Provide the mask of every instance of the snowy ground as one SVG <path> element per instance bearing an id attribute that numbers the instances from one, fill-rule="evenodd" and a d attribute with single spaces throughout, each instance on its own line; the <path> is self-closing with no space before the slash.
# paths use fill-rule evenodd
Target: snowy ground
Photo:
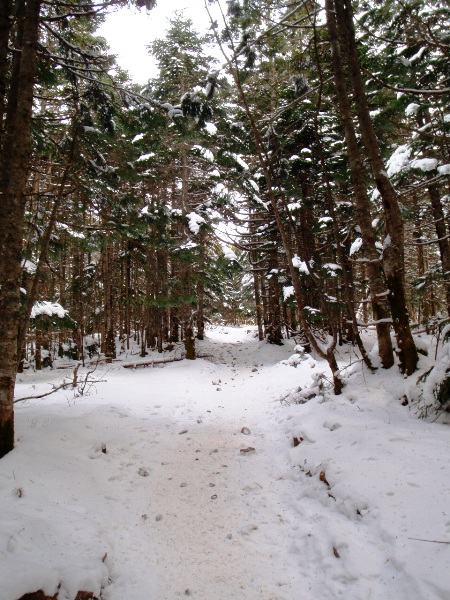
<path id="1" fill-rule="evenodd" d="M 309 385 L 313 373 L 328 370 L 310 357 L 294 368 L 280 363 L 292 354 L 292 343 L 277 348 L 257 341 L 247 328 L 219 328 L 208 331 L 208 338 L 197 346 L 209 358 L 167 364 L 162 368 L 124 369 L 116 362 L 87 396 L 75 398 L 73 391 L 62 390 L 49 397 L 16 404 L 16 449 L 0 461 L 0 575 L 2 600 L 15 600 L 25 593 L 41 589 L 52 596 L 60 585 L 59 600 L 73 600 L 78 590 L 91 590 L 106 600 L 172 600 L 185 596 L 201 600 L 338 600 L 447 600 L 450 596 L 450 426 L 422 421 L 399 400 L 407 387 L 415 384 L 388 373 L 353 375 L 341 396 L 319 397 L 301 405 L 279 399 L 298 386 Z M 39 374 L 27 373 L 17 387 L 17 397 L 41 393 L 70 373 L 56 370 Z"/>

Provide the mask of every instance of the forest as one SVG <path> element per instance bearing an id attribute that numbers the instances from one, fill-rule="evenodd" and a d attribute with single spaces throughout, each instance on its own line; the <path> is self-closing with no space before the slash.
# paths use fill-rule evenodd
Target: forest
<path id="1" fill-rule="evenodd" d="M 224 6 L 207 0 L 205 10 L 220 10 L 207 35 L 197 33 L 193 22 L 176 15 L 165 35 L 148 46 L 160 72 L 143 87 L 134 84 L 109 55 L 106 40 L 95 35 L 106 9 L 125 2 L 6 0 L 0 10 L 0 237 L 0 456 L 14 447 L 13 397 L 16 374 L 30 367 L 39 370 L 51 366 L 56 356 L 81 360 L 96 353 L 113 360 L 117 352 L 138 343 L 142 356 L 183 341 L 186 359 L 196 359 L 195 339 L 202 340 L 208 322 L 257 323 L 259 339 L 275 345 L 294 335 L 329 365 L 335 395 L 343 390 L 335 349 L 353 343 L 369 370 L 397 368 L 408 377 L 417 370 L 419 351 L 413 334 L 423 332 L 439 335 L 447 322 L 450 303 L 450 252 L 448 226 L 450 149 L 448 4 L 440 1 L 327 1 L 231 0 Z M 367 353 L 360 331 L 375 329 L 378 352 L 375 358 Z M 209 54 L 213 45 L 223 53 L 222 63 Z M 154 2 L 138 0 L 136 5 L 150 12 Z"/>

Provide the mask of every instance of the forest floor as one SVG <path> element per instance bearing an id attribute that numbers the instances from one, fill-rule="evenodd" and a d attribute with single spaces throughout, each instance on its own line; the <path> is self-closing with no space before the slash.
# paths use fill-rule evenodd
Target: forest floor
<path id="1" fill-rule="evenodd" d="M 448 600 L 450 587 L 450 425 L 419 420 L 412 407 L 400 404 L 404 391 L 415 383 L 388 372 L 354 374 L 338 398 L 328 392 L 300 405 L 295 402 L 297 388 L 311 385 L 311 376 L 327 372 L 326 365 L 308 356 L 294 368 L 283 363 L 293 352 L 294 341 L 288 340 L 284 346 L 271 346 L 256 339 L 252 328 L 219 327 L 208 330 L 206 340 L 197 344 L 202 359 L 169 363 L 160 368 L 123 369 L 121 362 L 99 368 L 91 376 L 102 380 L 81 397 L 68 388 L 39 400 L 30 400 L 16 405 L 16 449 L 0 461 L 0 599 L 16 600 L 26 593 L 41 589 L 50 596 L 59 589 L 59 600 L 73 600 L 79 590 L 93 591 L 105 600 L 175 600 L 184 596 L 202 600 L 427 600 Z M 17 397 L 42 393 L 71 373 L 56 370 L 22 375 L 17 387 Z M 350 354 L 342 354 L 342 361 L 348 363 Z"/>

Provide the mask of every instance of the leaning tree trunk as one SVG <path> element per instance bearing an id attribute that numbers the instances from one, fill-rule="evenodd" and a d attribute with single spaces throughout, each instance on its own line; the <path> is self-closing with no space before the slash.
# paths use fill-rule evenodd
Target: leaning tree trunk
<path id="1" fill-rule="evenodd" d="M 366 257 L 367 272 L 371 297 L 371 305 L 377 333 L 379 355 L 383 368 L 389 368 L 394 364 L 393 351 L 390 335 L 390 321 L 386 303 L 386 293 L 380 270 L 380 258 L 375 243 L 375 237 L 372 226 L 371 209 L 366 187 L 364 169 L 359 149 L 352 117 L 352 113 L 345 76 L 337 30 L 332 0 L 326 0 L 327 25 L 331 49 L 333 71 L 339 108 L 339 115 L 344 132 L 351 174 L 357 220 L 360 227 L 364 250 Z"/>
<path id="2" fill-rule="evenodd" d="M 263 140 L 247 100 L 237 66 L 237 56 L 235 52 L 232 63 L 223 50 L 223 45 L 216 31 L 214 31 L 215 37 L 225 57 L 236 85 L 238 93 L 251 128 L 257 157 L 267 186 L 267 193 L 273 212 L 285 254 L 289 272 L 293 283 L 295 299 L 297 304 L 300 322 L 309 342 L 316 353 L 327 361 L 332 373 L 335 395 L 341 394 L 343 387 L 343 382 L 341 378 L 335 355 L 335 350 L 337 338 L 334 334 L 333 339 L 326 349 L 322 348 L 313 334 L 306 317 L 305 304 L 297 272 L 293 263 L 292 245 L 286 230 L 286 227 L 279 209 L 278 198 L 272 183 L 268 157 Z M 205 5 L 209 15 L 211 17 L 207 6 Z"/>
<path id="3" fill-rule="evenodd" d="M 389 292 L 388 297 L 399 348 L 400 369 L 409 376 L 417 369 L 418 353 L 411 333 L 404 286 L 404 238 L 403 223 L 397 195 L 387 175 L 370 113 L 364 86 L 356 43 L 352 4 L 351 0 L 334 0 L 334 12 L 345 52 L 361 135 L 376 185 L 382 199 L 385 220 L 386 236 L 383 253 L 383 267 Z M 332 0 L 327 0 L 328 5 Z"/>
<path id="4" fill-rule="evenodd" d="M 17 371 L 17 343 L 19 319 L 19 285 L 21 272 L 22 242 L 25 201 L 25 195 L 30 165 L 30 149 L 34 83 L 36 66 L 39 18 L 41 0 L 27 0 L 23 24 L 23 33 L 20 45 L 20 63 L 11 76 L 8 101 L 7 116 L 0 159 L 0 327 L 0 458 L 14 448 L 14 415 L 13 408 L 15 379 Z"/>
<path id="5" fill-rule="evenodd" d="M 344 252 L 344 245 L 341 239 L 340 226 L 335 208 L 335 203 L 328 168 L 327 168 L 318 117 L 321 105 L 324 80 L 322 65 L 319 57 L 318 44 L 318 35 L 314 25 L 314 41 L 317 70 L 319 79 L 318 100 L 318 106 L 314 116 L 314 126 L 316 133 L 319 158 L 324 178 L 325 187 L 328 209 L 332 218 L 332 226 L 336 247 L 336 251 L 339 262 L 342 268 L 343 288 L 343 293 L 350 322 L 350 329 L 353 343 L 356 343 L 361 353 L 361 357 L 369 369 L 373 370 L 374 368 L 365 347 L 360 334 L 358 324 L 355 306 L 355 301 L 353 275 L 353 271 L 348 252 Z"/>

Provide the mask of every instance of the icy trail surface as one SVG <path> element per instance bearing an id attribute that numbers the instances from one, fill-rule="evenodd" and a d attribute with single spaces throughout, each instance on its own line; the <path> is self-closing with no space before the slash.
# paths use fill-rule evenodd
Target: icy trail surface
<path id="1" fill-rule="evenodd" d="M 448 512 L 450 477 L 448 426 L 420 422 L 397 402 L 401 393 L 383 373 L 374 381 L 377 392 L 363 380 L 339 398 L 315 399 L 302 406 L 279 401 L 290 389 L 310 383 L 312 373 L 327 370 L 310 356 L 295 368 L 279 363 L 293 353 L 293 341 L 279 348 L 258 341 L 248 328 L 213 328 L 197 348 L 205 358 L 168 364 L 161 368 L 126 369 L 115 363 L 88 395 L 75 398 L 73 392 L 63 390 L 47 398 L 17 404 L 17 448 L 0 462 L 0 573 L 2 600 L 16 600 L 24 593 L 42 589 L 51 596 L 59 588 L 59 600 L 73 600 L 78 590 L 92 590 L 104 600 L 173 600 L 187 596 L 200 600 L 337 600 L 449 600 L 450 578 L 448 574 L 450 523 Z M 18 386 L 18 397 L 47 390 L 49 378 L 58 384 L 62 372 L 26 375 Z"/>

